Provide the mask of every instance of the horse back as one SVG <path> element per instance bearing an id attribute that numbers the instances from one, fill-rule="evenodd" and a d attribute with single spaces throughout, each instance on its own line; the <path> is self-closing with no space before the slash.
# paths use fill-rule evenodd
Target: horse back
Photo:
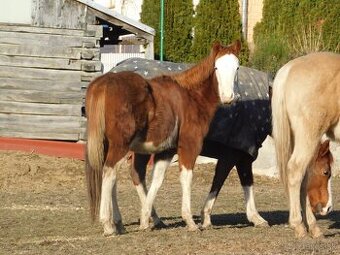
<path id="1" fill-rule="evenodd" d="M 340 55 L 338 54 L 327 52 L 317 52 L 292 60 L 282 68 L 287 75 L 285 78 L 285 90 L 287 103 L 288 107 L 297 107 L 300 103 L 304 110 L 308 105 L 310 109 L 327 109 L 327 112 L 335 118 L 339 118 L 340 108 Z M 281 70 L 279 72 L 280 75 Z"/>

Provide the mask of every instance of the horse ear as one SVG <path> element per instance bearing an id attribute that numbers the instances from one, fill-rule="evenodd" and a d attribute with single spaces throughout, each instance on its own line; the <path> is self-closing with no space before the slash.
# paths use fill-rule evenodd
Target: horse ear
<path id="1" fill-rule="evenodd" d="M 219 41 L 215 41 L 213 44 L 212 49 L 213 52 L 218 52 L 219 51 L 221 47 L 221 43 Z"/>
<path id="2" fill-rule="evenodd" d="M 319 152 L 319 157 L 322 157 L 326 155 L 330 150 L 329 151 L 329 146 L 330 140 L 326 139 L 328 140 L 326 140 L 320 145 Z"/>
<path id="3" fill-rule="evenodd" d="M 233 53 L 233 54 L 238 55 L 241 49 L 241 42 L 240 40 L 236 40 L 231 46 L 230 44 L 231 49 Z"/>

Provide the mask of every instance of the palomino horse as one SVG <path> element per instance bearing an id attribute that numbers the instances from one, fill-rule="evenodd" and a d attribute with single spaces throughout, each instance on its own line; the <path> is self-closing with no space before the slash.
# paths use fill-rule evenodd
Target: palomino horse
<path id="1" fill-rule="evenodd" d="M 154 180 L 146 197 L 141 216 L 141 228 L 148 228 L 152 205 L 166 169 L 175 153 L 179 154 L 179 165 L 181 170 L 180 179 L 182 187 L 182 216 L 190 230 L 196 230 L 197 226 L 192 219 L 190 194 L 191 190 L 192 172 L 196 158 L 201 150 L 204 137 L 208 131 L 210 123 L 219 103 L 230 103 L 234 97 L 233 89 L 235 76 L 239 65 L 238 56 L 241 46 L 238 40 L 233 45 L 223 46 L 217 43 L 213 46 L 210 55 L 195 66 L 181 73 L 170 76 L 161 76 L 147 81 L 139 75 L 132 72 L 108 73 L 96 79 L 89 85 L 86 96 L 87 132 L 87 167 L 86 171 L 91 211 L 93 219 L 98 213 L 104 228 L 104 235 L 110 235 L 114 233 L 114 225 L 118 233 L 123 232 L 120 214 L 116 199 L 116 172 L 122 160 L 129 150 L 142 154 L 155 154 L 153 174 Z"/>
<path id="2" fill-rule="evenodd" d="M 205 138 L 203 148 L 200 154 L 206 156 L 218 159 L 215 171 L 212 187 L 202 211 L 202 227 L 205 228 L 211 225 L 210 215 L 215 201 L 224 182 L 232 168 L 236 166 L 244 193 L 246 204 L 246 213 L 248 220 L 256 226 L 268 226 L 267 222 L 258 214 L 255 204 L 253 189 L 253 183 L 252 162 L 257 158 L 258 150 L 264 140 L 271 131 L 271 115 L 270 100 L 271 90 L 269 85 L 271 81 L 266 73 L 253 69 L 240 66 L 238 73 L 238 81 L 235 85 L 235 90 L 238 94 L 238 99 L 229 105 L 221 106 L 216 113 L 211 123 L 209 132 Z M 329 150 L 329 142 L 325 142 L 320 148 L 320 152 L 315 157 L 312 168 L 314 173 L 310 180 L 308 193 L 313 204 L 313 209 L 317 214 L 319 209 L 329 201 L 327 189 L 329 176 L 322 174 L 329 172 L 332 156 Z M 160 73 L 167 73 L 190 68 L 188 64 L 151 60 L 136 58 L 132 58 L 122 62 L 112 69 L 111 72 L 134 71 L 147 78 L 156 76 Z M 146 155 L 137 155 L 130 173 L 143 205 L 147 191 L 145 182 L 146 166 L 150 156 Z M 152 217 L 157 228 L 164 225 L 154 211 Z"/>
<path id="3" fill-rule="evenodd" d="M 272 110 L 273 114 L 273 135 L 275 142 L 278 167 L 280 171 L 282 180 L 288 192 L 290 210 L 289 219 L 290 226 L 295 229 L 296 237 L 302 237 L 306 235 L 306 226 L 313 237 L 317 237 L 323 234 L 317 225 L 316 220 L 312 212 L 307 194 L 306 183 L 311 173 L 309 167 L 315 153 L 321 137 L 325 134 L 332 139 L 340 141 L 340 55 L 333 53 L 319 52 L 300 57 L 289 62 L 280 69 L 275 78 L 273 88 Z M 328 204 L 320 210 L 325 214 L 331 209 L 331 205 Z M 303 217 L 301 215 L 301 209 L 302 207 Z"/>

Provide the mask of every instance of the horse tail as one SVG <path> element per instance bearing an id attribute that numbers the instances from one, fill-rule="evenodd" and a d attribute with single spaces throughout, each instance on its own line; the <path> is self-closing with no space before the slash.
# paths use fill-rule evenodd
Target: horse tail
<path id="1" fill-rule="evenodd" d="M 289 119 L 288 117 L 287 108 L 285 97 L 286 90 L 285 86 L 290 68 L 286 65 L 279 70 L 274 80 L 273 86 L 272 109 L 272 113 L 273 135 L 275 145 L 276 153 L 277 166 L 279 170 L 281 179 L 283 183 L 286 191 L 288 187 L 287 165 L 290 157 L 292 153 L 292 137 Z"/>
<path id="2" fill-rule="evenodd" d="M 94 221 L 99 211 L 101 195 L 102 173 L 104 162 L 105 116 L 105 98 L 106 86 L 100 83 L 100 78 L 98 78 L 89 85 L 86 95 L 86 105 L 87 127 L 87 135 L 86 158 L 86 177 L 90 207 L 91 218 Z"/>

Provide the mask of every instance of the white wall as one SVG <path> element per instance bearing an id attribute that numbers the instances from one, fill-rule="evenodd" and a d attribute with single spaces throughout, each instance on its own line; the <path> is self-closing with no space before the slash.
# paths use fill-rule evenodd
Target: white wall
<path id="1" fill-rule="evenodd" d="M 0 22 L 9 23 L 14 23 L 31 24 L 32 0 L 1 0 L 0 3 Z"/>

